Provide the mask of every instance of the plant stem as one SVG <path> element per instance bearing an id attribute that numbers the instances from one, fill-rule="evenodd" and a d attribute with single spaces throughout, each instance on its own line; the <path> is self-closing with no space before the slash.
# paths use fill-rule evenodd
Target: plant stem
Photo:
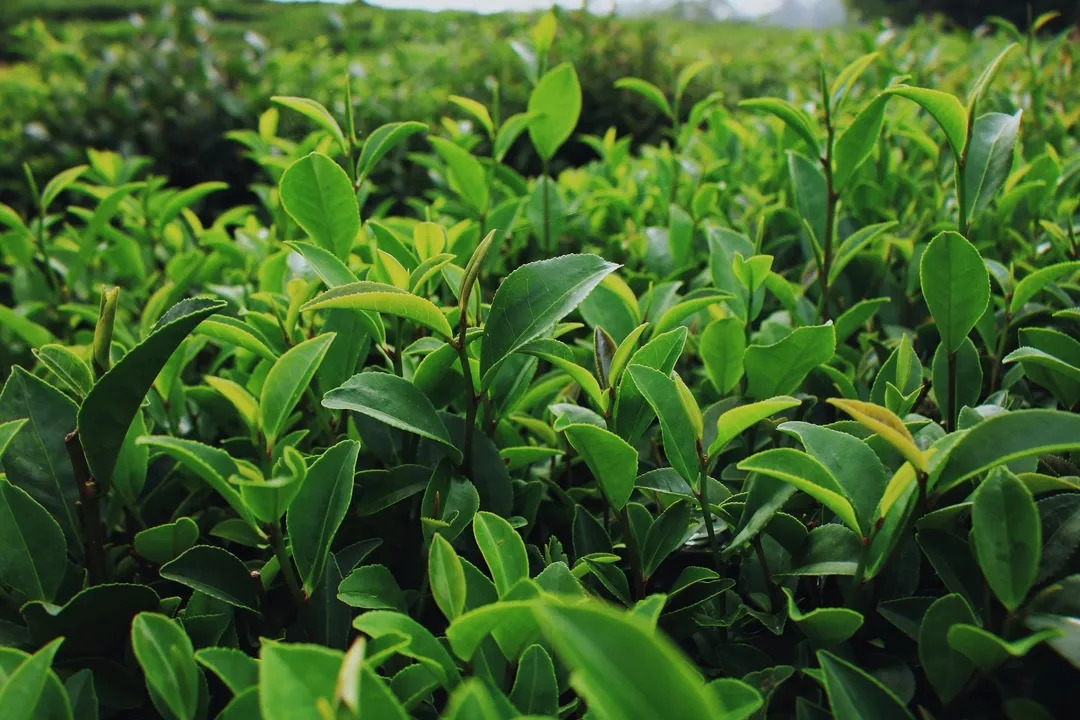
<path id="1" fill-rule="evenodd" d="M 265 530 L 270 539 L 274 554 L 278 561 L 281 573 L 288 588 L 297 612 L 301 611 L 305 607 L 307 600 L 301 588 L 287 551 L 279 519 L 277 522 L 268 524 Z"/>
<path id="2" fill-rule="evenodd" d="M 647 580 L 644 576 L 637 547 L 631 531 L 627 513 L 625 507 L 615 513 L 619 520 L 624 534 L 632 574 L 635 580 L 633 591 L 633 600 L 639 600 L 645 597 L 646 585 Z"/>
<path id="3" fill-rule="evenodd" d="M 720 550 L 713 523 L 712 511 L 708 499 L 708 488 L 707 486 L 708 476 L 705 470 L 705 464 L 702 463 L 699 476 L 699 489 L 697 494 L 697 498 L 703 515 L 703 520 L 710 543 L 713 555 L 715 568 L 719 573 L 722 563 Z"/>
<path id="4" fill-rule="evenodd" d="M 459 335 L 456 341 L 451 341 L 457 350 L 462 373 L 465 381 L 466 403 L 465 432 L 462 451 L 462 472 L 471 479 L 472 471 L 472 437 L 474 432 L 477 412 L 478 398 L 475 388 L 468 356 L 466 339 L 468 323 L 466 310 L 463 308 L 459 316 Z"/>
<path id="5" fill-rule="evenodd" d="M 954 428 L 957 419 L 956 396 L 957 364 L 956 353 L 952 351 L 947 351 L 947 416 L 945 419 L 945 428 L 947 432 L 951 432 Z"/>
<path id="6" fill-rule="evenodd" d="M 542 167 L 542 177 L 543 187 L 542 198 L 543 220 L 543 247 L 545 251 L 552 252 L 550 233 L 550 203 L 549 192 L 550 188 L 549 167 L 548 160 L 544 159 Z"/>
<path id="7" fill-rule="evenodd" d="M 826 211 L 824 235 L 822 246 L 823 257 L 820 270 L 821 274 L 819 279 L 822 298 L 822 319 L 828 321 L 831 317 L 830 288 L 830 272 L 832 264 L 833 238 L 835 231 L 835 222 L 836 210 L 839 196 L 834 187 L 832 168 L 832 161 L 835 130 L 828 112 L 826 118 L 827 131 L 826 152 L 821 161 L 823 167 L 826 185 Z"/>
<path id="8" fill-rule="evenodd" d="M 391 357 L 395 374 L 399 377 L 403 377 L 403 348 L 402 325 L 400 318 L 395 318 L 394 325 L 394 338 L 395 346 Z"/>
<path id="9" fill-rule="evenodd" d="M 95 481 L 90 472 L 77 430 L 73 430 L 65 436 L 65 442 L 76 480 L 79 494 L 76 507 L 81 523 L 86 556 L 89 586 L 97 585 L 106 581 L 106 566 L 104 550 L 104 537 L 99 504 L 99 492 Z"/>

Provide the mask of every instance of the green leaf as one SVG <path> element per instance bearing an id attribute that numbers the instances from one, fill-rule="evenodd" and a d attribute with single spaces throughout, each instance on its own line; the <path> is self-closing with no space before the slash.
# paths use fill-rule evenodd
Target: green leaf
<path id="1" fill-rule="evenodd" d="M 982 483 L 976 493 L 972 510 L 973 542 L 975 553 L 984 576 L 995 595 L 1010 612 L 1016 610 L 1024 601 L 1037 576 L 1042 543 L 1040 519 L 1034 500 L 1030 492 L 1016 476 L 1004 468 L 997 468 Z"/>
<path id="2" fill-rule="evenodd" d="M 547 637 L 561 662 L 571 670 L 570 683 L 585 700 L 591 710 L 605 718 L 728 718 L 717 699 L 706 686 L 697 671 L 667 638 L 663 636 L 644 619 L 592 602 L 571 606 L 547 602 L 536 604 L 535 611 Z"/>
<path id="3" fill-rule="evenodd" d="M 50 208 L 54 200 L 66 189 L 76 182 L 89 167 L 86 165 L 79 165 L 62 171 L 48 181 L 42 191 L 40 203 L 42 207 L 46 210 Z"/>
<path id="4" fill-rule="evenodd" d="M 968 479 L 993 467 L 1025 457 L 1080 450 L 1080 415 L 1062 411 L 1039 409 L 1026 409 L 1001 413 L 983 420 L 965 433 L 952 446 L 944 460 L 937 464 L 931 476 L 929 486 L 938 496 Z"/>
<path id="5" fill-rule="evenodd" d="M 53 601 L 64 578 L 66 563 L 66 545 L 62 529 L 49 513 L 25 491 L 5 480 L 0 480 L 0 582 L 22 594 L 26 600 L 38 600 Z"/>
<path id="6" fill-rule="evenodd" d="M 595 255 L 583 254 L 564 256 L 526 264 L 516 268 L 500 285 L 492 301 L 484 332 L 480 366 L 483 388 L 487 388 L 494 378 L 495 371 L 506 358 L 526 344 L 551 331 L 558 322 L 575 308 L 600 282 L 604 277 L 619 267 Z"/>
<path id="7" fill-rule="evenodd" d="M 778 342 L 770 345 L 750 345 L 747 349 L 744 358 L 747 377 L 747 395 L 757 400 L 780 395 L 788 395 L 799 389 L 806 376 L 817 366 L 827 362 L 833 357 L 836 342 L 834 327 L 830 324 L 797 328 Z"/>
<path id="8" fill-rule="evenodd" d="M 932 115 L 942 129 L 956 157 L 961 157 L 967 140 L 967 114 L 964 107 L 956 97 L 948 93 L 936 90 L 903 85 L 890 88 L 885 92 L 901 96 L 917 103 Z"/>
<path id="9" fill-rule="evenodd" d="M 855 118 L 837 138 L 834 150 L 835 171 L 834 184 L 837 191 L 842 190 L 861 165 L 867 160 L 879 138 L 883 124 L 886 107 L 889 97 L 881 94 L 861 110 Z"/>
<path id="10" fill-rule="evenodd" d="M 360 608 L 405 611 L 406 607 L 405 597 L 393 576 L 385 566 L 374 564 L 356 568 L 342 580 L 337 589 L 337 598 L 347 606 Z"/>
<path id="11" fill-rule="evenodd" d="M 98 380 L 80 407 L 78 414 L 79 435 L 89 468 L 96 481 L 106 488 L 110 484 L 122 444 L 134 417 L 157 375 L 184 338 L 203 320 L 224 307 L 224 301 L 203 298 L 192 298 L 177 303 L 164 314 L 147 337 L 132 349 Z"/>
<path id="12" fill-rule="evenodd" d="M 309 468 L 303 484 L 287 511 L 286 523 L 293 556 L 306 592 L 309 596 L 322 580 L 330 547 L 348 510 L 352 497 L 356 464 L 361 444 L 351 440 L 344 440 L 326 450 Z"/>
<path id="13" fill-rule="evenodd" d="M 596 479 L 607 500 L 616 511 L 622 509 L 632 493 L 637 475 L 638 455 L 637 450 L 620 437 L 605 429 L 594 425 L 577 423 L 568 425 L 563 429 L 569 442 L 584 460 Z"/>
<path id="14" fill-rule="evenodd" d="M 453 336 L 453 331 L 442 312 L 430 301 L 412 294 L 407 291 L 386 283 L 366 281 L 359 282 L 338 286 L 323 293 L 301 306 L 300 311 L 307 311 L 326 308 L 348 308 L 380 312 L 405 318 L 427 327 L 448 340 Z"/>
<path id="15" fill-rule="evenodd" d="M 448 690 L 452 689 L 461 682 L 460 674 L 450 655 L 428 630 L 408 616 L 397 612 L 385 610 L 374 610 L 365 613 L 356 618 L 353 623 L 354 628 L 369 636 L 375 641 L 382 637 L 391 636 L 403 640 L 403 644 L 395 648 L 395 652 L 418 661 L 437 679 L 442 687 Z"/>
<path id="16" fill-rule="evenodd" d="M 159 710 L 165 709 L 177 720 L 193 720 L 198 710 L 199 688 L 199 671 L 194 658 L 194 652 L 191 641 L 177 622 L 159 613 L 144 612 L 136 615 L 131 628 L 131 641 L 135 656 L 145 676 L 147 687 Z"/>
<path id="17" fill-rule="evenodd" d="M 834 114 L 838 111 L 851 87 L 867 68 L 881 53 L 877 52 L 871 52 L 860 57 L 853 61 L 837 74 L 829 88 Z"/>
<path id="18" fill-rule="evenodd" d="M 835 251 L 829 271 L 830 284 L 837 279 L 844 268 L 868 245 L 882 234 L 896 225 L 894 221 L 865 226 L 847 236 Z M 850 332 L 841 330 L 845 317 L 841 316 L 837 321 L 837 341 L 842 342 Z"/>
<path id="19" fill-rule="evenodd" d="M 288 213 L 316 244 L 343 261 L 347 258 L 360 229 L 359 211 L 355 193 L 347 174 L 331 158 L 316 152 L 301 158 L 290 165 L 280 179 L 280 193 L 283 206 Z"/>
<path id="20" fill-rule="evenodd" d="M 210 647 L 200 649 L 195 652 L 195 661 L 212 672 L 226 685 L 234 695 L 238 695 L 248 689 L 256 686 L 258 682 L 259 662 L 238 649 L 226 647 Z"/>
<path id="21" fill-rule="evenodd" d="M 317 645 L 300 643 L 281 643 L 264 639 L 260 656 L 258 676 L 259 709 L 264 720 L 298 720 L 302 718 L 319 718 L 323 716 L 322 710 L 332 708 L 336 690 L 338 673 L 344 658 L 343 652 Z"/>
<path id="22" fill-rule="evenodd" d="M 190 517 L 182 517 L 173 522 L 146 529 L 136 533 L 134 540 L 135 551 L 142 557 L 154 563 L 162 564 L 171 561 L 193 546 L 199 538 L 199 527 Z"/>
<path id="23" fill-rule="evenodd" d="M 934 319 L 943 343 L 950 352 L 955 352 L 987 308 L 990 294 L 989 276 L 979 251 L 959 233 L 945 230 L 934 238 L 924 252 L 920 264 L 920 281 L 926 303 Z"/>
<path id="24" fill-rule="evenodd" d="M 793 593 L 785 586 L 783 590 L 787 598 L 787 616 L 816 647 L 829 647 L 846 641 L 862 626 L 864 619 L 860 613 L 847 608 L 831 607 L 820 607 L 805 613 L 798 609 Z"/>
<path id="25" fill-rule="evenodd" d="M 332 333 L 325 333 L 294 346 L 279 358 L 271 368 L 264 379 L 259 402 L 260 428 L 268 448 L 272 449 L 278 437 L 285 429 L 289 416 L 310 384 L 330 345 L 336 336 Z"/>
<path id="26" fill-rule="evenodd" d="M 164 232 L 165 227 L 185 210 L 205 196 L 228 188 L 229 184 L 219 181 L 201 183 L 173 194 L 166 202 L 158 218 L 158 232 Z"/>
<path id="27" fill-rule="evenodd" d="M 1029 273 L 1017 283 L 1009 304 L 1009 312 L 1014 315 L 1020 312 L 1024 305 L 1040 291 L 1061 277 L 1080 271 L 1080 260 L 1053 264 L 1040 268 Z"/>
<path id="28" fill-rule="evenodd" d="M 839 408 L 854 418 L 864 426 L 876 433 L 892 446 L 909 462 L 918 470 L 925 472 L 928 466 L 928 455 L 918 447 L 910 432 L 900 418 L 886 408 L 863 401 L 830 398 L 826 402 Z"/>
<path id="29" fill-rule="evenodd" d="M 0 715 L 7 720 L 36 720 L 42 717 L 72 717 L 66 694 L 61 690 L 58 694 L 61 708 L 49 697 L 55 690 L 46 686 L 49 681 L 56 682 L 51 669 L 53 659 L 64 640 L 58 637 L 24 660 L 6 675 L 0 689 Z M 52 704 L 51 712 L 47 709 Z"/>
<path id="30" fill-rule="evenodd" d="M 479 102 L 470 98 L 457 95 L 451 95 L 446 99 L 463 110 L 479 122 L 489 137 L 493 139 L 495 134 L 495 127 L 491 116 L 486 106 Z"/>
<path id="31" fill-rule="evenodd" d="M 966 111 L 970 118 L 973 114 L 978 102 L 993 79 L 1005 58 L 1019 45 L 1015 42 L 1005 47 L 982 71 L 973 85 L 968 97 Z M 1032 33 L 1037 32 L 1036 23 L 1032 23 Z"/>
<path id="32" fill-rule="evenodd" d="M 739 318 L 729 317 L 717 320 L 706 326 L 699 339 L 699 354 L 704 364 L 706 373 L 716 390 L 722 394 L 730 392 L 744 375 L 744 358 L 746 347 L 745 328 Z"/>
<path id="33" fill-rule="evenodd" d="M 443 138 L 429 136 L 429 141 L 437 153 L 449 167 L 451 186 L 476 213 L 485 213 L 489 207 L 490 197 L 486 174 L 483 166 L 476 157 L 460 146 Z"/>
<path id="34" fill-rule="evenodd" d="M 827 200 L 827 183 L 822 167 L 817 163 L 798 152 L 790 151 L 788 155 L 788 171 L 794 191 L 796 208 L 798 214 L 809 230 L 816 255 L 820 255 L 820 248 L 824 244 L 827 222 L 826 218 Z"/>
<path id="35" fill-rule="evenodd" d="M 99 720 L 99 703 L 94 683 L 94 677 L 91 670 L 84 668 L 69 675 L 64 684 L 64 687 L 72 708 L 72 717 L 81 720 Z"/>
<path id="36" fill-rule="evenodd" d="M 65 444 L 65 435 L 75 427 L 77 406 L 60 391 L 18 366 L 14 366 L 0 394 L 0 422 L 8 423 L 24 419 L 28 424 L 10 439 L 3 457 L 3 464 L 8 481 L 26 492 L 52 515 L 63 531 L 69 547 L 77 557 L 81 554 L 82 541 L 75 510 L 78 497 L 78 489 Z"/>
<path id="37" fill-rule="evenodd" d="M 517 671 L 509 699 L 520 712 L 530 715 L 558 716 L 559 688 L 552 659 L 542 646 L 535 644 L 529 646 L 518 660 Z"/>
<path id="38" fill-rule="evenodd" d="M 533 113 L 525 112 L 512 115 L 503 122 L 497 131 L 493 149 L 495 160 L 501 163 L 516 140 L 529 126 L 535 118 Z"/>
<path id="39" fill-rule="evenodd" d="M 6 305 L 0 305 L 0 326 L 5 327 L 25 341 L 31 348 L 37 348 L 56 341 L 55 337 L 49 330 L 25 317 Z"/>
<path id="40" fill-rule="evenodd" d="M 690 83 L 702 72 L 713 65 L 714 61 L 710 59 L 701 59 L 686 66 L 681 69 L 676 79 L 675 93 L 676 99 L 681 99 Z"/>
<path id="41" fill-rule="evenodd" d="M 614 87 L 620 89 L 627 89 L 643 97 L 659 109 L 667 118 L 673 118 L 674 114 L 670 104 L 663 91 L 648 81 L 640 78 L 632 77 L 624 77 L 615 81 Z"/>
<path id="42" fill-rule="evenodd" d="M 993 197 L 1006 181 L 1012 166 L 1014 149 L 1019 132 L 1021 110 L 1014 115 L 991 113 L 980 116 L 973 124 L 971 137 L 966 152 L 966 160 L 963 171 L 965 176 L 964 184 L 965 198 L 969 222 L 988 206 Z"/>
<path id="43" fill-rule="evenodd" d="M 238 472 L 235 460 L 225 451 L 190 440 L 165 436 L 143 436 L 136 442 L 164 451 L 202 479 L 211 487 L 251 526 L 255 527 L 256 523 L 237 490 L 229 484 L 228 479 Z"/>
<path id="44" fill-rule="evenodd" d="M 357 165 L 357 176 L 358 182 L 363 182 L 370 174 L 376 163 L 392 149 L 411 136 L 428 130 L 428 126 L 424 123 L 412 121 L 393 122 L 382 125 L 371 133 L 364 142 Z"/>
<path id="45" fill-rule="evenodd" d="M 1012 641 L 1007 641 L 979 627 L 969 624 L 957 623 L 950 627 L 947 634 L 949 646 L 966 657 L 968 661 L 984 672 L 989 672 L 1010 659 L 1023 657 L 1035 647 L 1046 640 L 1057 637 L 1060 633 L 1054 629 L 1046 629 Z"/>
<path id="46" fill-rule="evenodd" d="M 271 101 L 300 113 L 312 120 L 333 137 L 341 148 L 343 153 L 348 156 L 350 151 L 345 136 L 336 120 L 323 105 L 314 100 L 302 97 L 282 96 L 272 96 Z"/>
<path id="47" fill-rule="evenodd" d="M 626 370 L 638 389 L 652 408 L 661 423 L 664 451 L 668 461 L 691 487 L 696 488 L 701 470 L 701 460 L 699 453 L 701 434 L 695 431 L 694 420 L 683 403 L 675 380 L 660 371 L 643 365 L 631 364 Z"/>
<path id="48" fill-rule="evenodd" d="M 582 92 L 574 67 L 569 63 L 563 63 L 545 73 L 533 89 L 528 99 L 527 110 L 532 116 L 528 128 L 534 147 L 545 162 L 550 160 L 562 144 L 569 138 L 577 124 L 581 112 Z"/>
<path id="49" fill-rule="evenodd" d="M 819 146 L 815 136 L 815 131 L 812 118 L 804 111 L 797 108 L 787 101 L 776 98 L 754 98 L 740 101 L 739 106 L 760 112 L 768 113 L 780 119 L 792 129 L 798 136 L 804 140 L 815 155 L 819 153 Z"/>
<path id="50" fill-rule="evenodd" d="M 274 351 L 269 348 L 252 327 L 241 321 L 227 316 L 220 315 L 205 319 L 195 330 L 195 335 L 202 335 L 226 344 L 235 345 L 271 362 L 276 361 L 278 356 Z"/>
<path id="51" fill-rule="evenodd" d="M 174 560 L 161 566 L 159 573 L 162 577 L 184 585 L 230 605 L 257 612 L 258 603 L 252 578 L 247 568 L 239 558 L 224 549 L 208 545 L 196 545 L 186 551 Z"/>
<path id="52" fill-rule="evenodd" d="M 759 422 L 777 413 L 800 405 L 801 401 L 795 398 L 787 396 L 780 396 L 736 407 L 721 414 L 717 419 L 717 428 L 716 435 L 708 449 L 708 455 L 713 458 L 724 449 L 728 443 L 744 431 Z"/>
<path id="53" fill-rule="evenodd" d="M 809 495 L 833 512 L 850 528 L 861 537 L 862 531 L 853 507 L 839 483 L 827 468 L 808 454 L 789 448 L 774 448 L 754 455 L 738 463 L 738 468 L 742 470 L 761 473 L 788 483 Z"/>
<path id="54" fill-rule="evenodd" d="M 550 363 L 555 367 L 564 372 L 577 383 L 593 403 L 601 412 L 606 411 L 608 404 L 608 395 L 603 392 L 599 383 L 590 371 L 575 362 L 572 351 L 565 344 L 558 341 L 545 338 L 541 338 L 526 344 L 519 348 L 518 352 L 535 356 Z"/>
<path id="55" fill-rule="evenodd" d="M 29 422 L 29 418 L 21 418 L 0 423 L 0 458 L 1 458 L 14 438 L 23 427 Z"/>
<path id="56" fill-rule="evenodd" d="M 452 545 L 439 533 L 432 538 L 428 561 L 428 575 L 433 598 L 445 617 L 451 622 L 464 612 L 466 597 L 466 582 L 462 562 Z"/>
<path id="57" fill-rule="evenodd" d="M 691 507 L 689 503 L 676 501 L 665 509 L 649 527 L 642 544 L 641 555 L 644 576 L 648 578 L 652 576 L 661 563 L 684 543 L 690 529 Z"/>
<path id="58" fill-rule="evenodd" d="M 926 610 L 919 628 L 918 643 L 919 660 L 929 681 L 943 702 L 948 703 L 959 694 L 974 671 L 974 667 L 964 655 L 953 649 L 948 641 L 949 630 L 957 624 L 975 624 L 977 620 L 967 603 L 961 595 L 953 593 L 939 598 Z"/>
<path id="59" fill-rule="evenodd" d="M 461 462 L 461 453 L 453 443 L 445 426 L 426 395 L 411 383 L 397 376 L 380 372 L 363 372 L 355 375 L 343 385 L 325 394 L 321 404 L 327 408 L 348 410 L 359 413 L 395 428 L 429 439 L 442 445 L 456 462 Z"/>
<path id="60" fill-rule="evenodd" d="M 856 666 L 826 651 L 818 651 L 817 657 L 821 667 L 824 684 L 834 718 L 838 720 L 863 720 L 871 717 L 877 720 L 913 720 L 913 716 L 893 693 L 872 676 Z"/>
<path id="61" fill-rule="evenodd" d="M 473 520 L 473 531 L 474 537 L 488 567 L 500 597 L 506 595 L 517 582 L 529 576 L 528 558 L 524 542 L 512 525 L 504 519 L 489 512 L 482 511 L 477 513 Z"/>

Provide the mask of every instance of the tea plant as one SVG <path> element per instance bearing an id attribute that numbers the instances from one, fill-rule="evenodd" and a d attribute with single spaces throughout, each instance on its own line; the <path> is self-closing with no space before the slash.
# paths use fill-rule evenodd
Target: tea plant
<path id="1" fill-rule="evenodd" d="M 680 65 L 669 90 L 637 77 L 616 84 L 655 105 L 671 124 L 665 142 L 637 147 L 614 131 L 581 137 L 597 159 L 558 174 L 548 161 L 575 135 L 583 88 L 574 64 L 548 62 L 558 23 L 548 14 L 518 47 L 531 89 L 526 109 L 504 116 L 498 95 L 452 98 L 456 120 L 357 127 L 351 84 L 340 88 L 343 114 L 307 97 L 277 95 L 254 129 L 230 134 L 260 168 L 255 205 L 239 205 L 208 221 L 196 208 L 223 183 L 175 189 L 138 159 L 89 149 L 85 163 L 45 180 L 26 168 L 29 206 L 0 207 L 7 301 L 0 312 L 10 370 L 0 396 L 0 717 L 449 718 L 1055 717 L 1069 714 L 1080 623 L 1080 322 L 1076 228 L 1078 169 L 1074 78 L 1031 36 L 1025 58 L 997 43 L 985 65 L 928 72 L 966 91 L 930 86 L 901 33 L 845 64 L 825 54 L 808 96 L 729 102 L 717 93 L 689 102 L 686 88 L 715 62 Z M 403 216 L 373 197 L 372 173 L 409 139 L 424 135 L 430 150 L 407 155 L 431 177 L 432 189 L 400 200 Z M 543 171 L 529 178 L 504 161 L 509 147 L 527 137 Z M 312 130 L 299 142 L 277 134 L 285 116 Z M 1030 98 L 1043 119 L 1031 135 L 1022 119 Z"/>

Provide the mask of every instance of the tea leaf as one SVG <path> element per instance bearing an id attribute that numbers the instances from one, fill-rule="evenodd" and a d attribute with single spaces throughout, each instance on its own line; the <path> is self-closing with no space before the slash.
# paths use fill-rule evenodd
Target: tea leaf
<path id="1" fill-rule="evenodd" d="M 350 308 L 360 310 L 368 310 L 390 314 L 408 319 L 425 326 L 447 339 L 452 338 L 453 332 L 443 313 L 431 302 L 392 285 L 378 282 L 362 281 L 345 285 L 338 286 L 321 294 L 303 305 L 299 310 L 306 311 L 327 308 Z"/>
<path id="2" fill-rule="evenodd" d="M 1021 110 L 1014 115 L 999 113 L 989 113 L 975 120 L 966 154 L 964 173 L 965 202 L 968 209 L 969 218 L 973 218 L 988 206 L 993 197 L 1004 183 L 1012 167 L 1014 148 L 1019 131 Z"/>
<path id="3" fill-rule="evenodd" d="M 208 545 L 196 545 L 186 551 L 174 560 L 163 565 L 159 571 L 162 577 L 177 582 L 230 605 L 256 612 L 258 603 L 253 582 L 245 565 L 233 554 L 223 549 Z"/>
<path id="4" fill-rule="evenodd" d="M 636 450 L 621 438 L 605 429 L 589 424 L 570 424 L 563 429 L 569 442 L 582 457 L 593 474 L 608 501 L 616 511 L 622 509 L 632 493 L 637 475 L 638 455 Z"/>
<path id="5" fill-rule="evenodd" d="M 225 302 L 203 298 L 195 298 L 179 302 L 162 316 L 148 337 L 133 348 L 97 381 L 79 409 L 78 416 L 79 434 L 90 470 L 96 480 L 106 487 L 110 484 L 124 438 L 137 411 L 158 373 L 181 342 L 200 322 L 225 306 Z"/>
<path id="6" fill-rule="evenodd" d="M 347 258 L 360 229 L 359 212 L 353 186 L 344 170 L 327 156 L 316 152 L 299 159 L 290 166 L 281 177 L 280 190 L 283 205 L 289 214 L 319 246 L 343 261 Z"/>
<path id="7" fill-rule="evenodd" d="M 131 640 L 134 653 L 145 675 L 147 686 L 156 705 L 165 709 L 174 717 L 183 720 L 194 720 L 198 709 L 199 683 L 199 672 L 195 663 L 193 646 L 187 635 L 175 621 L 159 613 L 143 612 L 136 616 L 131 628 Z"/>
<path id="8" fill-rule="evenodd" d="M 0 480 L 0 582 L 16 590 L 28 600 L 53 601 L 64 578 L 66 562 L 66 548 L 64 535 L 58 523 L 27 492 L 5 480 Z"/>
<path id="9" fill-rule="evenodd" d="M 305 481 L 287 511 L 286 521 L 293 557 L 302 580 L 305 592 L 310 595 L 323 576 L 327 555 L 351 502 L 357 458 L 360 446 L 358 442 L 345 440 L 328 449 L 309 467 Z"/>
<path id="10" fill-rule="evenodd" d="M 268 448 L 272 448 L 282 431 L 286 429 L 288 418 L 312 380 L 335 335 L 327 333 L 305 341 L 293 347 L 278 359 L 267 374 L 259 401 L 259 425 Z"/>
<path id="11" fill-rule="evenodd" d="M 790 448 L 775 448 L 757 454 L 740 462 L 737 467 L 743 470 L 762 473 L 789 483 L 817 500 L 837 515 L 848 527 L 861 536 L 862 532 L 854 510 L 843 489 L 827 468 L 807 454 Z"/>
<path id="12" fill-rule="evenodd" d="M 515 269 L 500 285 L 493 299 L 485 327 L 480 364 L 482 389 L 489 387 L 494 377 L 494 372 L 507 357 L 527 343 L 544 335 L 576 307 L 603 278 L 618 267 L 597 256 L 584 254 L 564 256 L 526 264 Z"/>
<path id="13" fill-rule="evenodd" d="M 528 124 L 530 137 L 541 158 L 548 161 L 570 136 L 577 124 L 581 111 L 582 93 L 576 72 L 570 63 L 564 63 L 546 72 L 529 95 L 527 110 L 532 116 Z"/>
<path id="14" fill-rule="evenodd" d="M 981 569 L 991 590 L 1009 611 L 1014 611 L 1022 604 L 1037 576 L 1042 540 L 1039 515 L 1032 495 L 1014 474 L 1003 468 L 996 468 L 976 491 L 972 514 L 973 547 Z"/>
<path id="15" fill-rule="evenodd" d="M 913 716 L 906 709 L 903 703 L 889 690 L 872 676 L 854 665 L 826 651 L 818 651 L 817 657 L 822 669 L 823 680 L 833 715 L 837 720 L 858 720 L 871 717 L 887 720 L 907 719 L 912 720 Z"/>
<path id="16" fill-rule="evenodd" d="M 488 567 L 500 596 L 505 596 L 518 581 L 528 577 L 528 559 L 524 543 L 518 533 L 505 519 L 488 512 L 480 511 L 473 520 L 473 529 L 474 537 Z"/>
<path id="17" fill-rule="evenodd" d="M 461 462 L 461 453 L 453 443 L 445 426 L 426 395 L 409 382 L 396 376 L 377 372 L 364 372 L 355 375 L 343 385 L 324 394 L 321 405 L 328 408 L 348 410 L 362 414 L 393 427 L 434 441 L 442 445 L 456 462 Z"/>

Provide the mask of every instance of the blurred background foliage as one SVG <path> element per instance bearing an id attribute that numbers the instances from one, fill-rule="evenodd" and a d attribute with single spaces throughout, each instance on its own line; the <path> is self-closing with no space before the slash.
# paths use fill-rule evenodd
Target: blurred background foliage
<path id="1" fill-rule="evenodd" d="M 363 133 L 394 120 L 418 120 L 437 126 L 451 110 L 448 95 L 459 94 L 489 102 L 497 86 L 503 116 L 524 110 L 535 60 L 526 45 L 512 41 L 526 34 L 536 15 L 388 10 L 363 4 L 276 3 L 263 0 L 3 0 L 0 11 L 0 201 L 20 208 L 27 202 L 24 162 L 41 178 L 83 161 L 87 147 L 152 158 L 150 169 L 182 187 L 219 179 L 233 188 L 212 197 L 210 210 L 251 200 L 247 185 L 258 174 L 240 144 L 227 138 L 228 131 L 255 126 L 273 94 L 312 96 L 342 117 L 345 77 L 351 81 L 358 129 Z M 881 33 L 895 33 L 888 21 L 872 21 L 859 30 L 796 30 L 737 22 L 703 23 L 684 19 L 716 11 L 708 2 L 696 11 L 683 1 L 662 14 L 617 16 L 563 10 L 552 62 L 573 61 L 582 80 L 584 104 L 578 135 L 601 135 L 611 127 L 641 143 L 657 143 L 665 124 L 654 107 L 638 95 L 613 88 L 615 79 L 633 75 L 670 90 L 679 69 L 704 56 L 718 61 L 691 86 L 684 108 L 712 92 L 720 92 L 729 108 L 745 97 L 780 96 L 795 100 L 799 88 L 815 85 L 817 57 L 845 57 L 874 48 Z M 919 69 L 932 74 L 970 53 L 979 33 L 940 34 L 950 19 L 943 17 L 903 39 L 921 58 Z M 406 160 L 408 151 L 425 147 L 419 136 L 380 166 L 376 194 L 386 198 L 418 194 L 431 183 L 423 166 Z M 850 7 L 866 18 L 887 13 L 898 17 L 972 4 L 918 0 L 848 0 Z M 579 165 L 595 156 L 585 142 L 569 142 L 554 161 L 555 169 Z M 535 175 L 539 161 L 521 140 L 507 158 L 514 169 Z M 292 115 L 283 119 L 282 134 L 301 137 L 310 127 Z M 980 2 L 978 6 L 1007 13 L 1019 1 Z"/>

